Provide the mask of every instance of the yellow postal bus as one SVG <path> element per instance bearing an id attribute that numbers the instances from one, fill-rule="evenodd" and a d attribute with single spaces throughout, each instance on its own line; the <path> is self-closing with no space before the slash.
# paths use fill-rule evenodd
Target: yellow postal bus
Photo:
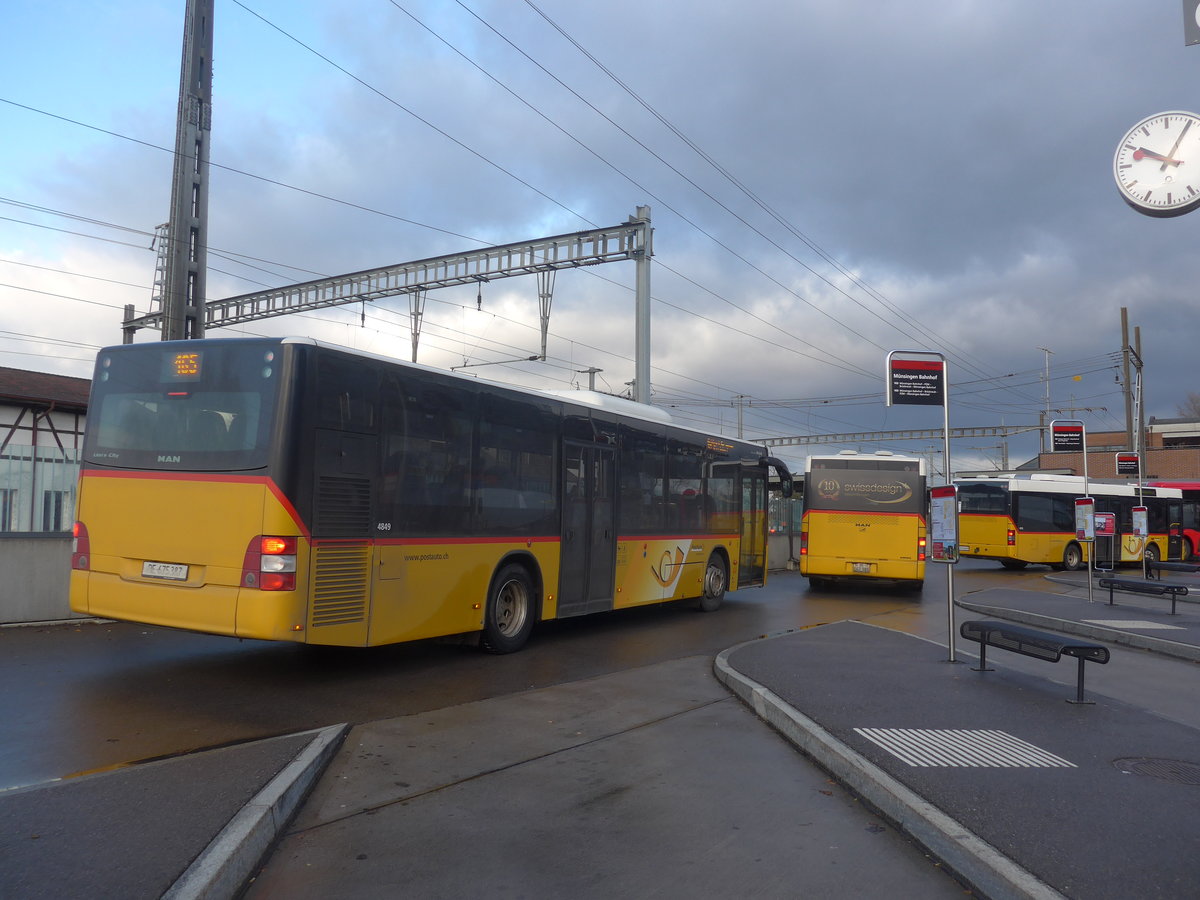
<path id="1" fill-rule="evenodd" d="M 1086 495 L 1083 477 L 1042 473 L 971 477 L 957 480 L 959 503 L 959 547 L 961 555 L 995 560 L 1008 569 L 1019 569 L 1031 564 L 1044 564 L 1060 570 L 1075 570 L 1087 563 L 1088 543 L 1076 537 L 1075 500 Z M 1096 513 L 1113 513 L 1114 535 L 1096 538 L 1096 562 L 1105 565 L 1158 560 L 1171 558 L 1168 553 L 1168 500 L 1181 498 L 1181 490 L 1162 487 L 1145 487 L 1139 492 L 1135 483 L 1117 483 L 1088 480 L 1086 494 L 1094 498 Z M 1134 534 L 1133 509 L 1140 504 L 1147 508 L 1148 536 Z"/>
<path id="2" fill-rule="evenodd" d="M 926 561 L 928 503 L 926 489 L 926 465 L 923 459 L 900 456 L 883 451 L 868 455 L 848 450 L 833 456 L 810 456 L 806 462 L 801 530 L 800 570 L 814 588 L 827 587 L 839 581 L 896 581 L 908 589 L 919 590 L 923 585 Z"/>
<path id="3" fill-rule="evenodd" d="M 295 338 L 159 342 L 102 349 L 97 360 L 80 478 L 71 579 L 71 608 L 92 615 L 246 638 L 357 646 L 477 632 L 485 650 L 510 653 L 525 644 L 535 621 L 682 599 L 715 610 L 726 590 L 765 582 L 768 468 L 776 467 L 789 487 L 791 476 L 759 446 L 674 426 L 664 411 L 585 391 L 555 395 L 509 387 Z"/>

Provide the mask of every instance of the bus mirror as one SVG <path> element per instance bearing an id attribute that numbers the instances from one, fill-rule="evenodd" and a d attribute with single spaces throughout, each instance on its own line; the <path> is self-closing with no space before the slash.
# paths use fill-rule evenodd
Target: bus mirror
<path id="1" fill-rule="evenodd" d="M 774 457 L 765 457 L 760 461 L 763 466 L 775 469 L 779 478 L 782 497 L 789 498 L 792 496 L 794 486 L 792 476 L 786 464 Z"/>

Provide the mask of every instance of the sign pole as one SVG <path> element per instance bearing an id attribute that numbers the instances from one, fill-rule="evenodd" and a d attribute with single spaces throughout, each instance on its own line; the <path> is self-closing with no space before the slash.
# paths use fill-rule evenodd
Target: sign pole
<path id="1" fill-rule="evenodd" d="M 1097 545 L 1094 536 L 1094 524 L 1093 527 L 1093 537 L 1088 547 L 1088 596 L 1089 602 L 1093 602 L 1094 562 L 1095 549 Z M 1082 443 L 1084 489 L 1085 496 L 1090 496 L 1088 477 L 1088 456 L 1086 438 L 1086 428 L 1081 421 L 1080 424 Z M 1115 575 L 1115 562 L 1113 574 Z"/>
<path id="2" fill-rule="evenodd" d="M 1053 420 L 1051 424 L 1052 441 L 1050 449 L 1054 452 L 1065 451 L 1074 452 L 1078 451 L 1082 454 L 1083 488 L 1085 498 L 1089 498 L 1088 455 L 1086 436 L 1086 427 L 1081 420 Z M 1077 525 L 1077 538 L 1086 544 L 1088 559 L 1088 600 L 1093 601 L 1093 566 L 1095 546 L 1094 529 L 1094 522 L 1089 522 L 1087 527 L 1081 528 Z"/>
<path id="3" fill-rule="evenodd" d="M 953 494 L 950 442 L 947 363 L 941 353 L 923 350 L 894 350 L 887 353 L 887 375 L 886 397 L 887 405 L 941 405 L 943 409 L 943 460 L 945 481 Z M 947 568 L 947 607 L 949 662 L 956 662 L 953 564 Z M 927 551 L 927 561 L 957 563 L 957 514 L 955 513 L 952 559 L 930 558 Z"/>
<path id="4" fill-rule="evenodd" d="M 948 407 L 948 374 L 946 365 L 943 359 L 943 413 L 944 473 L 946 486 L 953 486 L 949 437 L 950 433 Z M 948 662 L 956 663 L 955 640 L 956 636 L 955 625 L 954 598 L 954 564 L 947 566 L 947 601 L 948 641 L 949 651 Z M 954 560 L 957 560 L 957 542 L 955 546 Z"/>

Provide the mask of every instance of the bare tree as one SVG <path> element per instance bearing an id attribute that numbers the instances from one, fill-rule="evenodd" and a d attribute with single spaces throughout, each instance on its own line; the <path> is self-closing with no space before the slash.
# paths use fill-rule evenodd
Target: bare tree
<path id="1" fill-rule="evenodd" d="M 1183 417 L 1196 418 L 1200 418 L 1200 393 L 1192 392 L 1188 395 L 1185 403 L 1178 408 L 1179 414 Z"/>

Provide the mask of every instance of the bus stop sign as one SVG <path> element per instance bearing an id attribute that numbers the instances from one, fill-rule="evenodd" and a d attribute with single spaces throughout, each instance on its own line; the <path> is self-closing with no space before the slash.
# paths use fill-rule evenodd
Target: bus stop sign
<path id="1" fill-rule="evenodd" d="M 1084 450 L 1084 428 L 1081 422 L 1056 420 L 1052 425 L 1052 452 L 1068 451 L 1080 452 Z"/>
<path id="2" fill-rule="evenodd" d="M 945 402 L 946 393 L 944 360 L 925 358 L 899 358 L 889 353 L 887 405 L 925 405 L 942 406 Z"/>
<path id="3" fill-rule="evenodd" d="M 1139 475 L 1139 455 L 1135 452 L 1118 452 L 1115 456 L 1115 466 L 1117 475 Z"/>

